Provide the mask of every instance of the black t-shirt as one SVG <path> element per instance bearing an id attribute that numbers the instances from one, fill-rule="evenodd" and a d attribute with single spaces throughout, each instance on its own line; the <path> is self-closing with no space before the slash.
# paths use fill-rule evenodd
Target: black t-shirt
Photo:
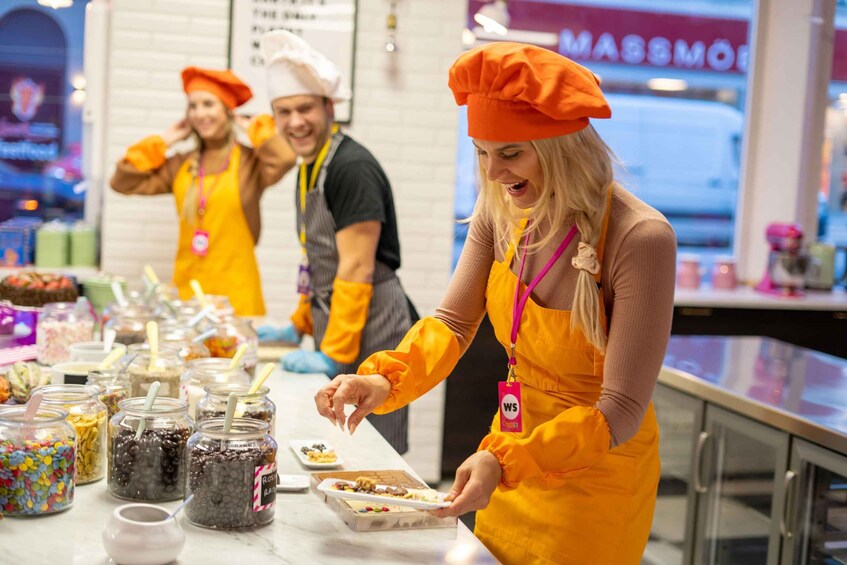
<path id="1" fill-rule="evenodd" d="M 374 156 L 364 147 L 351 138 L 345 135 L 328 166 L 324 186 L 324 195 L 338 231 L 357 223 L 368 221 L 377 221 L 381 223 L 381 230 L 375 258 L 395 270 L 400 267 L 400 247 L 391 187 L 387 177 Z M 308 179 L 311 176 L 313 165 L 308 165 L 307 170 Z"/>

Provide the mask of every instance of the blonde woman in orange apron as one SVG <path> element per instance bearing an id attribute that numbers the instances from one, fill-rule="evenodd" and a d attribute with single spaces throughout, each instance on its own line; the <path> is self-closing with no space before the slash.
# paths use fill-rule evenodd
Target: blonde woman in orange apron
<path id="1" fill-rule="evenodd" d="M 675 267 L 675 236 L 665 218 L 614 182 L 611 153 L 588 122 L 590 118 L 610 118 L 610 111 L 593 73 L 554 52 L 528 45 L 497 42 L 466 52 L 451 67 L 449 84 L 458 103 L 468 105 L 469 134 L 477 147 L 482 183 L 481 196 L 471 222 L 468 239 L 446 295 L 435 315 L 417 322 L 395 350 L 375 353 L 358 368 L 358 375 L 341 375 L 315 395 L 319 413 L 353 432 L 366 413 L 396 410 L 422 395 L 450 374 L 486 312 L 509 358 L 509 367 L 491 377 L 489 385 L 500 390 L 500 404 L 487 437 L 457 471 L 451 506 L 436 513 L 443 516 L 477 511 L 475 533 L 500 561 L 507 564 L 543 563 L 633 565 L 639 563 L 649 535 L 659 475 L 658 428 L 650 400 L 670 333 Z M 345 423 L 344 404 L 358 405 Z"/>
<path id="2" fill-rule="evenodd" d="M 258 316 L 266 314 L 255 250 L 261 231 L 260 200 L 265 188 L 278 182 L 284 174 L 294 166 L 295 158 L 293 151 L 277 132 L 271 115 L 260 115 L 250 121 L 234 115 L 234 109 L 252 98 L 252 91 L 231 72 L 188 67 L 182 71 L 183 86 L 188 98 L 186 118 L 178 122 L 161 135 L 150 136 L 131 146 L 118 164 L 111 181 L 112 188 L 120 193 L 150 195 L 173 192 L 180 221 L 179 238 L 173 278 L 183 300 L 193 295 L 189 280 L 197 278 L 206 293 L 227 295 L 237 314 L 241 316 Z M 193 132 L 198 141 L 196 150 L 167 157 L 166 152 L 170 146 L 189 137 Z M 245 128 L 252 147 L 236 141 L 232 125 L 237 121 Z"/>

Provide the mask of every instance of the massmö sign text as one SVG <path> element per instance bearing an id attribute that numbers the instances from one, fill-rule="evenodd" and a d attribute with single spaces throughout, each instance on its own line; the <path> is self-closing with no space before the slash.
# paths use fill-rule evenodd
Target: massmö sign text
<path id="1" fill-rule="evenodd" d="M 560 32 L 559 53 L 575 60 L 618 63 L 637 65 L 647 64 L 658 67 L 671 66 L 686 69 L 702 69 L 723 72 L 732 70 L 743 73 L 747 71 L 748 48 L 746 44 L 735 46 L 727 39 L 715 39 L 708 45 L 703 41 L 694 41 L 690 43 L 684 39 L 671 39 L 660 36 L 646 37 L 636 34 L 628 34 L 618 39 L 613 33 L 605 32 L 595 38 L 591 31 L 584 30 L 576 34 L 573 30 L 565 28 Z"/>

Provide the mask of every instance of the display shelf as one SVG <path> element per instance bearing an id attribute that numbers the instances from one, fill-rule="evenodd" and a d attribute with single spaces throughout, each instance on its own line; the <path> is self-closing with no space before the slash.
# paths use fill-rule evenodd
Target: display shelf
<path id="1" fill-rule="evenodd" d="M 4 277 L 8 275 L 23 271 L 33 271 L 41 273 L 58 273 L 73 276 L 80 280 L 90 277 L 96 276 L 101 270 L 97 267 L 79 267 L 75 266 L 57 267 L 38 267 L 31 265 L 30 266 L 14 267 L 4 266 L 0 266 L 0 278 Z"/>

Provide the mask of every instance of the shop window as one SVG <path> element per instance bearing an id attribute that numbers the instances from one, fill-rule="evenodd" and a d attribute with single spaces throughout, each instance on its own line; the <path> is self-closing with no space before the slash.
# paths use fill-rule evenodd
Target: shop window
<path id="1" fill-rule="evenodd" d="M 494 28 L 484 29 L 473 17 L 489 1 L 469 0 L 467 44 L 498 40 L 526 42 L 550 48 L 584 65 L 600 76 L 614 116 L 609 120 L 593 120 L 593 124 L 622 162 L 617 177 L 628 189 L 666 215 L 677 233 L 679 251 L 699 254 L 706 268 L 713 257 L 732 253 L 741 164 L 740 152 L 744 122 L 750 20 L 753 8 L 752 0 L 705 0 L 681 3 L 674 0 L 599 0 L 592 2 L 563 2 L 559 0 L 512 0 L 506 4 L 509 14 L 507 34 L 499 36 Z M 461 124 L 458 160 L 456 217 L 465 217 L 473 209 L 468 204 L 475 192 L 472 176 L 465 172 L 467 155 L 466 126 Z M 457 227 L 455 251 L 460 252 L 465 227 Z"/>
<path id="2" fill-rule="evenodd" d="M 26 0 L 7 0 L 0 5 L 0 243 L 3 249 L 2 264 L 13 265 L 32 262 L 32 249 L 16 248 L 8 242 L 17 238 L 8 234 L 24 226 L 54 220 L 70 223 L 84 217 L 85 187 L 81 164 L 82 108 L 85 84 L 82 74 L 82 57 L 86 1 L 79 1 L 69 8 L 54 10 Z"/>

